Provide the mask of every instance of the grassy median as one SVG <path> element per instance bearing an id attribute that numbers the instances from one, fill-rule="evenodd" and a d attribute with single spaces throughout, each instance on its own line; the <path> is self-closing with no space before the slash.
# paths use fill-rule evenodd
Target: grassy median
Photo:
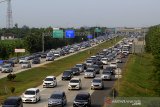
<path id="1" fill-rule="evenodd" d="M 139 55 L 130 55 L 126 64 L 123 69 L 122 79 L 120 79 L 119 86 L 119 97 L 153 97 L 157 96 L 153 89 L 154 85 L 154 81 L 151 79 L 152 73 L 154 68 L 152 64 L 152 60 L 153 58 L 151 54 L 143 53 L 145 54 Z M 118 86 L 118 80 L 115 84 L 116 90 Z"/>
<path id="2" fill-rule="evenodd" d="M 42 81 L 46 76 L 51 75 L 57 76 L 61 74 L 63 71 L 68 69 L 74 66 L 75 64 L 83 62 L 89 57 L 92 55 L 93 55 L 105 48 L 109 47 L 113 45 L 122 39 L 122 37 L 119 37 L 115 39 L 110 41 L 105 42 L 95 47 L 82 52 L 76 54 L 59 60 L 53 62 L 42 66 L 40 67 L 35 68 L 25 71 L 21 73 L 16 74 L 17 77 L 12 81 L 8 81 L 7 78 L 0 79 L 0 102 L 1 102 L 6 98 L 9 96 L 17 95 L 21 95 L 27 88 L 36 87 L 42 84 Z M 15 87 L 15 92 L 12 94 L 11 95 L 10 89 L 11 87 Z"/>

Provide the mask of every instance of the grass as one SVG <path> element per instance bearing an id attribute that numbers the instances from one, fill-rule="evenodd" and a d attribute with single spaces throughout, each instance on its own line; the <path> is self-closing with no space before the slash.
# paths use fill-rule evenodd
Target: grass
<path id="1" fill-rule="evenodd" d="M 0 79 L 0 102 L 1 102 L 6 98 L 9 96 L 14 95 L 20 95 L 28 88 L 32 87 L 36 87 L 42 84 L 42 81 L 46 76 L 51 75 L 57 76 L 61 74 L 64 70 L 68 69 L 74 66 L 75 64 L 84 62 L 86 59 L 92 55 L 93 55 L 105 48 L 109 47 L 113 45 L 122 39 L 122 37 L 117 37 L 119 38 L 109 41 L 105 42 L 95 47 L 79 53 L 53 62 L 42 66 L 40 67 L 35 68 L 25 71 L 21 73 L 16 74 L 17 77 L 16 77 L 14 81 L 8 81 L 7 78 Z M 10 87 L 15 87 L 15 91 L 12 95 L 10 92 Z"/>
<path id="2" fill-rule="evenodd" d="M 152 72 L 154 68 L 152 64 L 152 60 L 153 58 L 151 54 L 144 53 L 143 55 L 130 55 L 126 64 L 123 69 L 122 79 L 120 79 L 119 90 L 119 97 L 155 97 L 157 96 L 153 89 L 154 83 L 154 82 L 151 78 Z M 117 88 L 118 81 L 117 83 L 116 81 L 115 86 Z"/>

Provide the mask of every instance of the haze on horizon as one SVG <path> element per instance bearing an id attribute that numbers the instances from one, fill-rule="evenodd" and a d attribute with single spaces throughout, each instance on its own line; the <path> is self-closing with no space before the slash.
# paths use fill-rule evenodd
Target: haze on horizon
<path id="1" fill-rule="evenodd" d="M 18 23 L 19 28 L 20 26 L 26 25 L 30 27 L 46 27 L 50 26 L 55 27 L 70 27 L 91 26 L 97 26 L 118 27 L 144 27 L 153 25 L 160 24 L 160 0 L 12 0 L 13 24 Z M 0 6 L 0 28 L 6 27 L 6 17 L 7 3 L 1 3 Z"/>

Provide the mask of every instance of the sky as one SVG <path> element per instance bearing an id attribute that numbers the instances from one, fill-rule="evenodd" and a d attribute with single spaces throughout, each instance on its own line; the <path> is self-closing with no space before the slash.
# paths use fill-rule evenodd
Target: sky
<path id="1" fill-rule="evenodd" d="M 160 24 L 160 0 L 12 0 L 12 8 L 13 24 L 18 23 L 18 26 L 21 27 L 24 25 L 26 25 L 30 27 L 50 27 L 48 26 L 55 27 L 74 27 L 89 26 L 87 27 L 94 26 L 116 27 L 147 27 L 153 25 Z M 6 27 L 6 18 L 7 4 L 7 2 L 0 3 L 0 28 Z"/>

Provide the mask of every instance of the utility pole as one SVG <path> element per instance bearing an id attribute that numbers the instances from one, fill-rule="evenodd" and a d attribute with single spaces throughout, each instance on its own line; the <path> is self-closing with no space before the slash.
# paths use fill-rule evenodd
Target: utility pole
<path id="1" fill-rule="evenodd" d="M 42 52 L 46 51 L 45 50 L 45 39 L 44 41 L 45 36 L 51 36 L 51 32 L 47 32 L 49 33 L 42 33 Z"/>

